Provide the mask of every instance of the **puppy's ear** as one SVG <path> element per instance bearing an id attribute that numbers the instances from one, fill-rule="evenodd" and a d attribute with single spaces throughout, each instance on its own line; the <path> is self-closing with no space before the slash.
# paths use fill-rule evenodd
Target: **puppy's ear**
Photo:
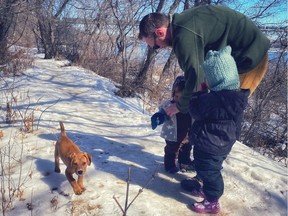
<path id="1" fill-rule="evenodd" d="M 89 167 L 91 165 L 92 157 L 90 154 L 86 153 L 85 154 L 86 159 L 87 157 L 87 163 Z"/>
<path id="2" fill-rule="evenodd" d="M 70 163 L 71 168 L 73 166 L 73 162 L 76 155 L 75 153 L 71 153 L 68 155 L 68 159 Z"/>

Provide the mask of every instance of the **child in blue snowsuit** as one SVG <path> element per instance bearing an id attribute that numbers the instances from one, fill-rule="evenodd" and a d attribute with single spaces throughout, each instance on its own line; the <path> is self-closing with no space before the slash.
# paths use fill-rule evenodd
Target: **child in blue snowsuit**
<path id="1" fill-rule="evenodd" d="M 201 213 L 216 213 L 220 211 L 219 199 L 222 195 L 224 191 L 224 184 L 221 172 L 223 162 L 231 150 L 233 145 L 240 135 L 241 124 L 244 110 L 247 104 L 249 94 L 249 90 L 243 90 L 239 89 L 240 85 L 236 63 L 231 55 L 231 47 L 228 46 L 219 51 L 209 51 L 206 56 L 203 67 L 208 86 L 210 91 L 194 93 L 190 101 L 190 115 L 195 120 L 191 128 L 190 138 L 190 142 L 194 145 L 193 152 L 196 174 L 204 182 L 202 187 L 192 189 L 192 195 L 205 198 L 202 202 L 197 202 L 192 205 L 192 210 Z"/>
<path id="2" fill-rule="evenodd" d="M 184 76 L 178 76 L 175 80 L 173 84 L 172 91 L 172 100 L 166 100 L 162 102 L 159 108 L 159 111 L 152 115 L 151 120 L 151 125 L 154 130 L 158 125 L 163 124 L 160 136 L 165 139 L 166 145 L 164 149 L 164 165 L 166 171 L 172 174 L 178 172 L 179 170 L 184 171 L 194 171 L 194 165 L 190 158 L 192 146 L 189 142 L 188 135 L 191 125 L 191 118 L 189 113 L 178 113 L 172 117 L 168 117 L 163 109 L 170 104 L 177 102 L 180 97 L 185 86 Z M 177 157 L 178 155 L 178 160 L 179 168 L 176 163 Z"/>

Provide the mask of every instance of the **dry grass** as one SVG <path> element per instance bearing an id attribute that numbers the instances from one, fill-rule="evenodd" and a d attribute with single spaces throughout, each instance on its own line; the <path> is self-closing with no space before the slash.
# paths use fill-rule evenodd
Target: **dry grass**
<path id="1" fill-rule="evenodd" d="M 50 202 L 51 206 L 50 204 L 51 209 L 55 210 L 58 209 L 59 201 L 58 200 L 58 196 L 54 196 Z"/>
<path id="2" fill-rule="evenodd" d="M 23 48 L 20 48 L 16 49 L 12 52 L 8 52 L 7 61 L 7 63 L 3 66 L 1 68 L 1 72 L 6 76 L 17 76 L 22 75 L 24 70 L 27 68 L 32 66 L 33 60 L 31 56 L 26 52 L 28 51 Z"/>

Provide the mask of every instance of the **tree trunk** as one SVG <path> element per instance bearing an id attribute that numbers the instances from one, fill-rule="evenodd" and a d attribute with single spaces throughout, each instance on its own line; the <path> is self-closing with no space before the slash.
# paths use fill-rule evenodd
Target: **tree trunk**
<path id="1" fill-rule="evenodd" d="M 4 31 L 5 27 L 4 28 L 5 24 L 6 23 L 4 23 L 0 21 L 0 65 L 5 64 L 6 60 L 7 52 L 7 45 L 8 41 L 7 40 L 7 36 Z"/>
<path id="2" fill-rule="evenodd" d="M 172 52 L 171 50 L 170 55 L 163 69 L 158 82 L 158 86 L 161 86 L 169 77 L 170 69 L 172 64 L 175 62 L 176 58 L 176 57 L 173 51 Z"/>
<path id="3" fill-rule="evenodd" d="M 55 52 L 53 40 L 52 35 L 52 31 L 51 24 L 49 20 L 44 21 L 44 17 L 41 21 L 41 19 L 38 19 L 39 28 L 40 32 L 41 41 L 43 45 L 45 56 L 44 58 L 47 59 L 51 59 L 55 57 Z"/>
<path id="4" fill-rule="evenodd" d="M 5 5 L 3 2 L 0 6 L 0 65 L 4 64 L 6 63 L 8 47 L 8 38 L 9 30 L 14 21 L 14 11 L 12 3 L 6 3 Z"/>
<path id="5" fill-rule="evenodd" d="M 56 11 L 55 15 L 53 15 L 53 12 L 56 6 L 55 5 L 54 1 L 50 0 L 49 1 L 49 5 L 47 9 L 45 5 L 44 4 L 45 2 L 38 0 L 36 0 L 35 4 L 36 4 L 35 10 L 37 15 L 38 25 L 40 33 L 41 41 L 43 45 L 45 55 L 44 59 L 50 59 L 55 57 L 56 55 L 57 46 L 56 46 L 55 42 L 57 38 L 55 38 L 54 32 L 56 28 L 56 23 L 57 19 L 61 14 L 69 2 L 71 0 L 66 0 L 62 3 L 61 3 Z"/>
<path id="6" fill-rule="evenodd" d="M 145 81 L 146 80 L 148 71 L 151 64 L 154 60 L 157 53 L 152 49 L 150 48 L 148 48 L 147 56 L 145 60 L 144 59 L 143 67 L 142 65 L 141 69 L 137 75 L 132 85 L 132 88 L 137 89 L 142 86 Z"/>

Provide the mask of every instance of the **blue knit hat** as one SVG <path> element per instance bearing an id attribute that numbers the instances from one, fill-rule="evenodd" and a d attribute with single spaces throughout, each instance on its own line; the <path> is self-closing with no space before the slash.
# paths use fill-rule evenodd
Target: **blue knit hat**
<path id="1" fill-rule="evenodd" d="M 237 68 L 236 63 L 234 59 L 231 55 L 232 50 L 230 46 L 226 46 L 226 47 L 219 51 L 211 51 L 213 50 L 208 51 L 203 64 L 203 68 L 209 88 L 213 91 L 219 91 L 225 89 L 230 90 L 234 90 L 239 89 L 240 85 L 239 77 Z"/>

